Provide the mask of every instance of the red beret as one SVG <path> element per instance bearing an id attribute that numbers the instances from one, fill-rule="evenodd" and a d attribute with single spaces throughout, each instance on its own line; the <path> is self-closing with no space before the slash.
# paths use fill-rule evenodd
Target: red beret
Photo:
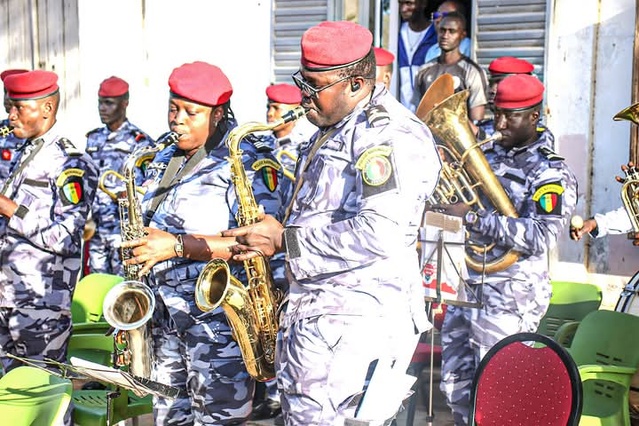
<path id="1" fill-rule="evenodd" d="M 283 84 L 274 84 L 267 87 L 266 91 L 266 95 L 269 100 L 273 102 L 285 104 L 300 104 L 302 100 L 302 94 L 300 89 L 293 85 L 289 84 L 281 83 Z"/>
<path id="2" fill-rule="evenodd" d="M 513 57 L 505 56 L 506 57 L 501 57 L 494 60 L 490 63 L 488 69 L 491 74 L 530 74 L 533 72 L 534 68 L 533 64 L 525 60 Z"/>
<path id="3" fill-rule="evenodd" d="M 124 95 L 129 91 L 129 87 L 128 83 L 124 80 L 118 77 L 113 76 L 104 80 L 100 85 L 98 93 L 99 97 L 118 97 Z"/>
<path id="4" fill-rule="evenodd" d="M 326 21 L 308 29 L 301 37 L 301 65 L 310 71 L 326 71 L 344 67 L 355 63 L 364 58 L 371 50 L 373 38 L 372 33 L 366 28 L 356 23 L 348 21 Z"/>
<path id="5" fill-rule="evenodd" d="M 374 51 L 375 55 L 376 63 L 377 66 L 385 66 L 390 64 L 394 62 L 395 56 L 391 52 L 383 48 L 379 47 L 374 47 Z"/>
<path id="6" fill-rule="evenodd" d="M 5 78 L 11 75 L 24 73 L 29 71 L 25 69 L 8 69 L 0 73 L 0 80 L 4 82 Z"/>
<path id="7" fill-rule="evenodd" d="M 34 70 L 7 76 L 4 81 L 5 89 L 9 98 L 17 100 L 27 100 L 43 98 L 55 93 L 60 89 L 57 83 L 58 77 L 54 72 L 39 70 Z"/>
<path id="8" fill-rule="evenodd" d="M 191 62 L 174 69 L 169 78 L 168 82 L 171 93 L 194 102 L 209 106 L 214 106 L 221 105 L 228 102 L 233 92 L 231 83 L 221 69 L 216 66 L 201 61 Z"/>
<path id="9" fill-rule="evenodd" d="M 531 107 L 540 103 L 543 99 L 544 86 L 538 78 L 528 74 L 514 74 L 506 77 L 498 84 L 494 104 L 496 107 L 504 109 L 521 109 Z"/>

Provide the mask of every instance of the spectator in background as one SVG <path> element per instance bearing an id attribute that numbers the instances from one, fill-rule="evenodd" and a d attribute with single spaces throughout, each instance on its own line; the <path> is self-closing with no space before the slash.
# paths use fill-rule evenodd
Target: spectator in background
<path id="1" fill-rule="evenodd" d="M 426 63 L 425 58 L 429 48 L 437 43 L 437 34 L 427 14 L 428 0 L 399 0 L 399 8 L 403 22 L 400 27 L 398 47 L 398 57 L 400 102 L 406 107 L 415 112 L 415 107 L 412 103 L 415 77 L 422 65 Z"/>
<path id="2" fill-rule="evenodd" d="M 443 17 L 447 16 L 450 12 L 458 12 L 468 19 L 465 6 L 459 0 L 446 0 L 438 7 L 437 11 L 431 14 L 431 21 L 434 24 L 437 34 L 439 34 L 439 25 Z M 425 58 L 425 63 L 441 56 L 441 49 L 438 43 L 432 46 L 428 51 Z M 470 38 L 466 36 L 460 43 L 459 49 L 464 56 L 470 57 L 471 49 L 471 42 Z"/>
<path id="3" fill-rule="evenodd" d="M 6 181 L 10 174 L 10 172 L 16 156 L 16 150 L 24 141 L 18 138 L 12 133 L 8 133 L 10 127 L 8 117 L 0 122 L 0 182 Z M 5 78 L 11 75 L 24 73 L 28 71 L 24 69 L 8 69 L 0 73 L 0 80 L 4 83 Z M 4 92 L 4 104 L 5 110 L 9 115 L 10 105 L 10 101 L 7 96 L 7 92 L 5 87 Z"/>
<path id="4" fill-rule="evenodd" d="M 467 89 L 471 92 L 467 101 L 469 118 L 474 121 L 483 119 L 487 101 L 486 97 L 487 83 L 484 72 L 479 65 L 460 52 L 459 46 L 466 34 L 466 21 L 464 16 L 457 12 L 451 12 L 442 18 L 439 28 L 439 45 L 442 52 L 440 56 L 424 65 L 415 78 L 415 88 L 413 101 L 414 109 L 418 106 L 423 96 L 432 83 L 440 76 L 446 73 L 453 76 L 455 93 Z"/>
<path id="5" fill-rule="evenodd" d="M 101 122 L 105 125 L 87 133 L 86 151 L 98 166 L 101 175 L 110 170 L 122 174 L 125 160 L 134 150 L 153 145 L 154 141 L 145 133 L 127 119 L 127 108 L 129 104 L 129 84 L 119 77 L 112 76 L 101 82 L 98 92 L 98 110 Z M 103 186 L 110 194 L 102 190 L 97 192 L 90 216 L 95 224 L 95 233 L 89 241 L 88 273 L 103 273 L 124 276 L 124 271 L 119 251 L 121 242 L 120 217 L 116 195 L 125 190 L 125 184 L 112 173 L 100 180 Z M 145 164 L 141 164 L 136 169 L 136 186 L 143 184 Z"/>
<path id="6" fill-rule="evenodd" d="M 391 82 L 392 80 L 393 68 L 393 64 L 395 57 L 391 52 L 383 48 L 379 47 L 374 47 L 374 50 L 376 62 L 376 83 L 381 83 L 385 85 L 388 91 L 390 88 Z"/>

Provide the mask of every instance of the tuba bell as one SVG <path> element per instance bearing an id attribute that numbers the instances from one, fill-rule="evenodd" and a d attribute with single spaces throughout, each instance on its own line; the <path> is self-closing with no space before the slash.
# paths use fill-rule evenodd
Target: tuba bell
<path id="1" fill-rule="evenodd" d="M 508 196 L 489 165 L 481 149 L 481 145 L 502 138 L 497 131 L 492 137 L 478 143 L 469 125 L 467 107 L 468 90 L 464 90 L 448 97 L 433 107 L 423 118 L 424 122 L 441 142 L 437 147 L 444 159 L 439 181 L 433 196 L 428 200 L 429 204 L 446 204 L 463 202 L 477 210 L 493 208 L 503 215 L 516 218 L 518 214 Z M 466 244 L 474 255 L 466 254 L 466 262 L 468 267 L 477 272 L 493 273 L 506 269 L 518 260 L 519 254 L 512 249 L 502 256 L 490 262 L 485 262 L 485 256 L 495 245 L 485 247 L 474 244 Z M 482 203 L 480 193 L 492 204 L 488 206 Z"/>

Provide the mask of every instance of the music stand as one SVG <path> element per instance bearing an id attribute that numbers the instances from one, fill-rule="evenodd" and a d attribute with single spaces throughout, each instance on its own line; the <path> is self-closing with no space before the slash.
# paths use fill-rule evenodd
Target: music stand
<path id="1" fill-rule="evenodd" d="M 464 254 L 465 240 L 462 218 L 429 211 L 425 213 L 424 225 L 429 228 L 420 228 L 420 241 L 421 245 L 420 262 L 422 269 L 428 264 L 436 262 L 435 275 L 436 281 L 435 296 L 425 296 L 425 301 L 431 304 L 434 302 L 481 309 L 484 279 L 484 272 L 479 285 L 470 285 L 464 277 L 467 273 L 457 265 L 466 265 L 456 261 L 448 246 Z M 444 279 L 444 270 L 445 264 L 454 271 L 453 276 L 459 279 L 457 296 L 463 296 L 465 300 L 456 300 L 444 297 L 442 286 Z M 435 342 L 434 337 L 434 331 L 432 329 L 430 339 L 429 382 L 429 403 L 427 419 L 428 426 L 432 426 L 434 420 L 433 405 L 433 392 L 434 378 L 433 371 Z M 435 320 L 434 310 L 431 305 L 429 310 L 430 323 L 434 324 Z M 432 238 L 433 231 L 437 237 Z M 430 251 L 426 250 L 431 247 Z"/>
<path id="2" fill-rule="evenodd" d="M 75 357 L 70 357 L 71 364 L 62 363 L 57 361 L 48 359 L 44 360 L 31 359 L 20 357 L 7 353 L 7 357 L 13 358 L 33 367 L 39 368 L 56 376 L 69 379 L 93 379 L 105 383 L 130 390 L 139 397 L 143 397 L 149 394 L 170 399 L 174 399 L 180 394 L 181 390 L 175 387 L 167 385 L 134 375 L 124 371 L 105 366 Z M 47 366 L 56 366 L 56 370 L 45 367 Z"/>

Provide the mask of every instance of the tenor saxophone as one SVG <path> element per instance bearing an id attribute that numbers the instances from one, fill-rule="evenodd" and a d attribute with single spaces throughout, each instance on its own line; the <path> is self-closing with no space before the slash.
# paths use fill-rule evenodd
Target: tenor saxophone
<path id="1" fill-rule="evenodd" d="M 126 369 L 132 374 L 145 378 L 150 378 L 152 362 L 152 352 L 149 322 L 155 307 L 155 297 L 150 287 L 138 279 L 141 265 L 125 265 L 124 270 L 125 280 L 111 288 L 104 298 L 103 307 L 103 314 L 107 322 L 116 329 L 114 333 L 115 349 L 115 365 L 119 368 Z M 126 187 L 126 198 L 118 198 L 122 243 L 146 236 L 140 204 L 136 194 L 135 175 L 136 165 L 145 159 L 152 158 L 158 152 L 177 141 L 178 135 L 171 131 L 153 147 L 145 147 L 135 151 L 127 157 L 124 164 L 122 178 Z M 121 257 L 123 262 L 133 257 L 131 248 L 121 248 Z"/>
<path id="2" fill-rule="evenodd" d="M 276 313 L 282 298 L 282 293 L 275 289 L 269 264 L 266 258 L 260 256 L 243 262 L 248 282 L 246 287 L 236 278 L 231 275 L 227 262 L 221 259 L 212 259 L 204 268 L 197 279 L 195 291 L 195 301 L 200 310 L 208 312 L 221 306 L 226 314 L 235 339 L 238 343 L 248 374 L 257 381 L 268 381 L 274 377 L 275 350 L 278 327 Z M 260 209 L 255 200 L 251 185 L 246 176 L 242 160 L 242 151 L 239 147 L 241 140 L 250 133 L 269 130 L 302 117 L 306 112 L 301 106 L 283 115 L 281 119 L 269 124 L 253 122 L 247 123 L 232 130 L 229 134 L 226 142 L 229 150 L 228 160 L 231 166 L 231 176 L 238 204 L 236 219 L 239 226 L 251 225 L 259 221 Z"/>

